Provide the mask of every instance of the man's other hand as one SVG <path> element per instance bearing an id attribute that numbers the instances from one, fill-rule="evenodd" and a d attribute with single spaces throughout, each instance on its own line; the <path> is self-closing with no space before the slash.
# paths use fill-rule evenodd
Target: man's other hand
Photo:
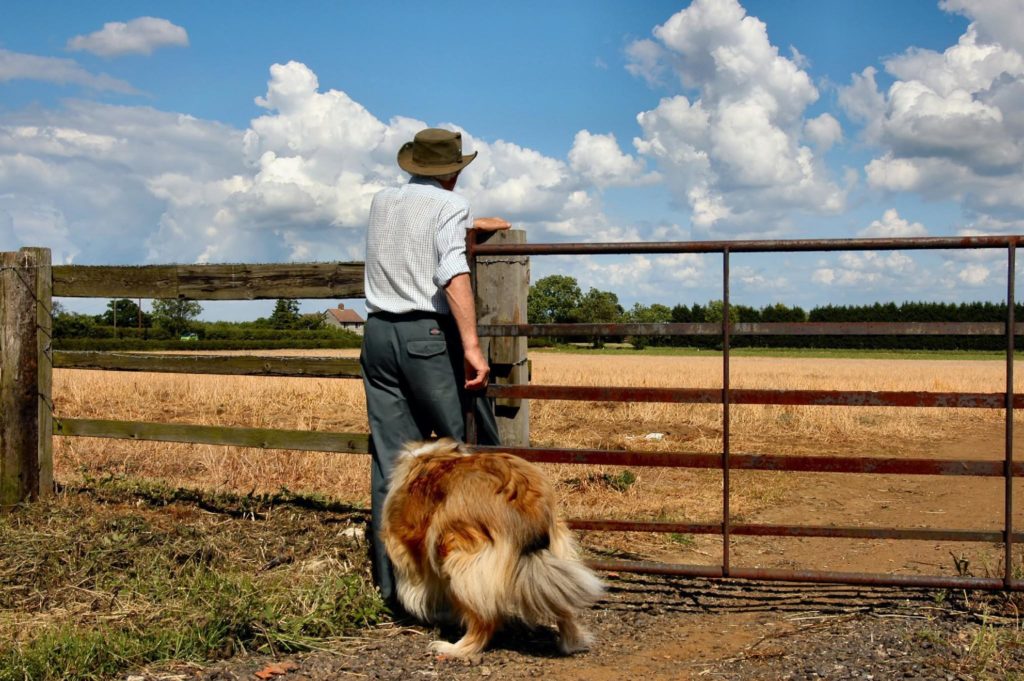
<path id="1" fill-rule="evenodd" d="M 487 385 L 490 368 L 479 346 L 473 349 L 467 349 L 464 356 L 465 372 L 465 382 L 464 387 L 468 390 L 479 390 Z"/>
<path id="2" fill-rule="evenodd" d="M 508 229 L 512 226 L 508 221 L 501 218 L 495 217 L 482 217 L 474 219 L 473 228 L 485 231 L 496 231 Z"/>

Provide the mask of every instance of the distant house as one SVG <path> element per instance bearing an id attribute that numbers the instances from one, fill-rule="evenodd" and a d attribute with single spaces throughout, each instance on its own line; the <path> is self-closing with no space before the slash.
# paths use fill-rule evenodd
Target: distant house
<path id="1" fill-rule="evenodd" d="M 324 322 L 327 326 L 339 328 L 353 332 L 359 335 L 363 335 L 363 329 L 366 321 L 354 310 L 345 308 L 344 304 L 339 303 L 337 307 L 329 309 L 323 313 Z"/>

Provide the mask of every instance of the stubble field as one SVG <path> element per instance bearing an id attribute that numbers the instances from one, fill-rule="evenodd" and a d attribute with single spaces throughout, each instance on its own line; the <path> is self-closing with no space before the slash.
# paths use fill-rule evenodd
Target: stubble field
<path id="1" fill-rule="evenodd" d="M 357 380 L 202 376 L 57 370 L 53 394 L 58 416 L 351 432 L 367 432 L 362 384 Z M 1002 481 L 993 479 L 767 473 L 733 472 L 731 506 L 735 521 L 853 525 L 924 526 L 999 529 Z M 1000 459 L 1004 416 L 1001 410 L 810 407 L 735 405 L 731 411 L 732 452 Z M 368 503 L 368 459 L 364 456 L 58 437 L 55 447 L 56 475 L 63 483 L 111 475 L 158 480 L 171 485 L 239 493 L 288 491 L 315 493 L 360 506 Z M 531 407 L 531 438 L 534 445 L 708 453 L 721 451 L 721 406 L 534 401 Z M 733 357 L 731 384 L 738 388 L 1002 392 L 1006 366 L 998 360 L 900 360 Z M 721 474 L 704 470 L 547 465 L 558 485 L 567 517 L 622 518 L 715 522 L 721 518 Z M 722 364 L 720 356 L 700 357 L 532 353 L 534 384 L 720 387 Z M 687 562 L 717 562 L 719 546 L 716 538 L 592 533 L 585 541 L 595 552 Z M 802 552 L 794 549 L 763 550 L 763 541 L 748 553 L 767 564 L 788 565 Z M 806 552 L 833 555 L 820 540 L 801 540 Z M 894 568 L 919 571 L 910 561 Z M 335 351 L 353 357 L 358 351 Z"/>

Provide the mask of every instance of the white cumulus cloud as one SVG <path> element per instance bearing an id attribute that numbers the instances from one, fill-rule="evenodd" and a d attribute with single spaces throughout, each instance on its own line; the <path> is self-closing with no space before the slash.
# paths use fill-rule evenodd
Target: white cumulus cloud
<path id="1" fill-rule="evenodd" d="M 872 67 L 853 77 L 849 86 L 840 89 L 839 103 L 852 119 L 863 125 L 863 139 L 879 148 L 879 154 L 864 167 L 869 186 L 888 191 L 913 191 L 932 199 L 960 201 L 970 222 L 1009 223 L 1019 218 L 1024 206 L 1024 194 L 1018 190 L 1024 183 L 1024 57 L 1024 41 L 1013 28 L 1021 26 L 1024 7 L 1020 0 L 950 0 L 940 3 L 945 10 L 963 13 L 973 20 L 957 42 L 941 52 L 915 48 L 885 60 L 885 70 L 895 79 L 886 91 L 879 90 Z"/>
<path id="2" fill-rule="evenodd" d="M 888 209 L 883 214 L 882 219 L 873 221 L 866 229 L 859 231 L 859 236 L 866 237 L 896 238 L 911 237 L 922 237 L 927 235 L 927 229 L 920 223 L 916 222 L 912 223 L 905 219 L 900 217 L 896 209 Z"/>
<path id="3" fill-rule="evenodd" d="M 828 114 L 806 121 L 805 111 L 820 95 L 798 61 L 781 55 L 768 38 L 766 24 L 746 13 L 736 0 L 697 0 L 653 30 L 655 40 L 635 41 L 627 51 L 632 73 L 653 81 L 662 70 L 671 69 L 684 91 L 696 91 L 695 97 L 681 94 L 664 98 L 657 107 L 637 116 L 643 134 L 633 141 L 638 152 L 654 160 L 677 200 L 691 209 L 693 228 L 700 233 L 761 234 L 779 231 L 795 211 L 822 213 L 839 212 L 845 203 L 845 192 L 831 180 L 820 155 L 841 138 L 839 123 Z"/>
<path id="4" fill-rule="evenodd" d="M 173 173 L 196 185 L 246 170 L 237 151 L 242 135 L 227 126 L 145 107 L 116 106 L 73 100 L 60 109 L 7 114 L 0 119 L 0 219 L 9 224 L 3 248 L 30 244 L 52 247 L 56 261 L 76 260 L 103 263 L 128 263 L 145 261 L 148 240 L 153 236 L 167 207 L 166 200 L 151 190 L 150 182 Z M 180 249 L 167 254 L 168 259 L 183 260 Z"/>
<path id="5" fill-rule="evenodd" d="M 84 51 L 104 57 L 112 57 L 130 54 L 150 55 L 158 48 L 172 46 L 188 46 L 189 41 L 186 29 L 162 18 L 145 16 L 133 19 L 127 22 L 108 22 L 99 30 L 87 35 L 75 36 L 68 41 L 67 49 L 73 51 Z"/>
<path id="6" fill-rule="evenodd" d="M 985 283 L 988 279 L 990 274 L 989 268 L 982 264 L 976 263 L 972 263 L 963 268 L 957 275 L 959 281 L 970 286 L 978 286 Z"/>
<path id="7" fill-rule="evenodd" d="M 804 125 L 805 137 L 820 150 L 825 152 L 842 139 L 842 131 L 840 123 L 831 115 L 826 112 L 817 117 L 807 120 Z"/>
<path id="8" fill-rule="evenodd" d="M 653 182 L 659 178 L 656 174 L 645 174 L 643 161 L 622 152 L 613 134 L 593 134 L 586 130 L 581 130 L 576 135 L 568 159 L 573 170 L 598 186 L 625 185 L 633 185 Z"/>
<path id="9" fill-rule="evenodd" d="M 830 263 L 822 261 L 812 274 L 812 281 L 824 286 L 846 288 L 859 288 L 869 291 L 883 291 L 891 297 L 893 291 L 907 290 L 910 286 L 919 283 L 918 270 L 915 260 L 899 251 L 884 252 L 866 251 L 842 253 Z"/>
<path id="10" fill-rule="evenodd" d="M 272 65 L 266 92 L 255 101 L 264 111 L 243 130 L 185 115 L 141 107 L 70 101 L 59 109 L 5 113 L 0 116 L 0 234 L 4 248 L 37 242 L 55 249 L 57 259 L 102 263 L 135 262 L 248 262 L 294 260 L 361 260 L 365 225 L 371 198 L 381 188 L 407 181 L 395 160 L 398 148 L 428 123 L 404 116 L 382 121 L 340 89 L 322 89 L 315 73 L 302 63 Z M 601 187 L 644 180 L 642 162 L 621 152 L 611 136 L 581 133 L 572 160 L 558 159 L 506 140 L 483 141 L 455 123 L 431 123 L 463 131 L 465 148 L 480 154 L 461 176 L 457 190 L 468 197 L 476 215 L 499 215 L 528 230 L 531 240 L 642 240 L 661 227 L 651 224 L 631 225 L 612 222 L 602 210 Z"/>

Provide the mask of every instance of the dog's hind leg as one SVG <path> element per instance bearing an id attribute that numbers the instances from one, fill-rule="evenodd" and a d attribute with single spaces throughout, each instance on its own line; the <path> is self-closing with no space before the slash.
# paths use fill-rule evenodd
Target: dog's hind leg
<path id="1" fill-rule="evenodd" d="M 429 648 L 432 652 L 442 655 L 460 658 L 477 658 L 489 642 L 497 627 L 497 622 L 480 618 L 472 613 L 466 613 L 464 617 L 467 629 L 465 635 L 458 641 L 454 643 L 439 640 L 431 643 Z"/>
<path id="2" fill-rule="evenodd" d="M 559 617 L 557 622 L 559 634 L 559 649 L 566 655 L 587 650 L 591 647 L 593 640 L 591 634 L 578 623 L 572 612 Z"/>

